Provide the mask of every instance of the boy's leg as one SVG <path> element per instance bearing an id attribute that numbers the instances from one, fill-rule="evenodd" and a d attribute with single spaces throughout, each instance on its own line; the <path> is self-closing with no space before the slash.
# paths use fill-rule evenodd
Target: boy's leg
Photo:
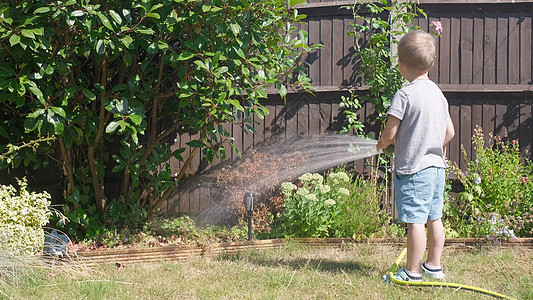
<path id="1" fill-rule="evenodd" d="M 427 224 L 428 226 L 427 235 L 428 233 L 428 255 L 426 263 L 431 266 L 436 266 L 436 267 L 440 266 L 441 258 L 444 246 L 445 238 L 445 232 L 441 218 L 436 220 L 428 220 Z"/>
<path id="2" fill-rule="evenodd" d="M 411 272 L 417 274 L 421 274 L 421 263 L 422 263 L 426 247 L 426 239 L 425 224 L 407 223 L 408 230 L 407 237 L 407 260 L 406 269 Z"/>

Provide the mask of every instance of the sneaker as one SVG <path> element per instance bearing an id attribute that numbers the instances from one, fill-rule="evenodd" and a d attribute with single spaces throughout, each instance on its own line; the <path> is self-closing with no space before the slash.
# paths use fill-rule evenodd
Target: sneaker
<path id="1" fill-rule="evenodd" d="M 422 282 L 422 277 L 413 276 L 408 274 L 406 270 L 404 268 L 400 268 L 396 274 L 393 274 L 394 279 L 401 281 L 414 282 Z M 383 274 L 382 280 L 383 282 L 388 284 L 392 284 L 393 282 L 389 276 L 388 274 L 384 275 Z"/>
<path id="2" fill-rule="evenodd" d="M 428 267 L 428 266 L 424 261 L 421 266 L 423 275 L 429 278 L 434 279 L 443 279 L 445 278 L 445 274 L 443 273 L 441 268 L 434 268 Z"/>

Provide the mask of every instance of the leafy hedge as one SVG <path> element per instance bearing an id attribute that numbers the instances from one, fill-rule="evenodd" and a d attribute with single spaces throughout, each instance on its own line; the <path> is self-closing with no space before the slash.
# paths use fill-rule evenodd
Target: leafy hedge
<path id="1" fill-rule="evenodd" d="M 48 164 L 56 161 L 64 172 L 66 201 L 64 212 L 72 221 L 65 230 L 82 237 L 100 234 L 102 227 L 138 223 L 151 214 L 173 193 L 193 158 L 201 152 L 209 161 L 216 156 L 223 157 L 232 146 L 231 124 L 238 124 L 247 132 L 253 131 L 253 117 L 263 118 L 268 112 L 260 100 L 267 97 L 266 87 L 276 88 L 283 97 L 289 86 L 306 89 L 310 88 L 309 80 L 302 71 L 300 57 L 318 46 L 308 46 L 306 31 L 296 32 L 294 25 L 304 17 L 291 7 L 303 1 L 259 0 L 153 0 L 105 1 L 68 0 L 64 1 L 2 1 L 0 8 L 0 153 L 10 153 L 9 159 L 0 159 L 0 168 Z M 193 140 L 175 147 L 180 135 L 195 133 Z M 110 186 L 109 176 L 122 178 L 119 188 Z M 175 166 L 181 160 L 180 169 L 171 169 L 171 160 Z M 39 144 L 29 141 L 52 137 Z M 13 145 L 20 145 L 15 153 Z"/>

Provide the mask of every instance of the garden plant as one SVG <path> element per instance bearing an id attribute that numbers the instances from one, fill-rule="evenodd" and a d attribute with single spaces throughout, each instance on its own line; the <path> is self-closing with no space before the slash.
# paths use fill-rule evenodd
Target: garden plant
<path id="1" fill-rule="evenodd" d="M 426 13 L 418 7 L 418 1 L 391 1 L 382 0 L 381 2 L 355 1 L 354 5 L 343 7 L 352 11 L 354 20 L 351 24 L 351 31 L 347 33 L 354 37 L 354 58 L 360 61 L 360 67 L 353 75 L 352 80 L 358 85 L 368 85 L 368 93 L 359 94 L 352 90 L 349 97 L 341 97 L 341 106 L 346 118 L 342 132 L 354 132 L 358 134 L 364 134 L 364 125 L 358 118 L 358 110 L 368 103 L 373 105 L 378 122 L 381 122 L 380 129 L 384 126 L 386 119 L 386 113 L 394 94 L 406 83 L 396 67 L 396 55 L 393 50 L 402 35 L 409 31 L 418 28 L 411 23 L 416 17 L 421 16 L 427 17 Z"/>
<path id="2" fill-rule="evenodd" d="M 157 212 L 159 207 L 176 189 L 194 157 L 201 154 L 208 162 L 217 156 L 223 158 L 232 148 L 232 138 L 227 125 L 236 123 L 247 132 L 253 131 L 253 117 L 263 118 L 269 111 L 259 102 L 267 96 L 265 88 L 274 87 L 284 98 L 288 85 L 305 90 L 311 88 L 308 77 L 302 71 L 301 56 L 320 45 L 308 46 L 306 31 L 295 31 L 295 25 L 303 18 L 294 7 L 300 0 L 286 2 L 277 0 L 257 1 L 158 0 L 102 1 L 67 0 L 63 1 L 5 1 L 0 4 L 0 140 L 0 168 L 39 168 L 54 163 L 62 173 L 57 176 L 65 180 L 63 213 L 71 222 L 56 224 L 73 237 L 88 238 L 126 226 L 135 227 Z M 176 143 L 183 134 L 194 134 L 192 140 L 175 148 Z M 116 173 L 121 179 L 120 186 L 113 185 L 109 179 Z M 171 170 L 170 161 L 181 161 L 180 170 Z"/>
<path id="3" fill-rule="evenodd" d="M 465 151 L 463 151 L 466 164 L 465 170 L 461 170 L 456 164 L 452 164 L 452 170 L 464 188 L 457 198 L 447 202 L 445 208 L 447 225 L 453 230 L 449 233 L 464 237 L 475 237 L 488 238 L 494 240 L 516 237 L 533 237 L 533 184 L 531 180 L 533 165 L 524 153 L 519 152 L 519 140 L 509 140 L 505 137 L 495 136 L 491 132 L 486 136 L 481 127 L 477 126 L 472 137 L 475 158 L 469 159 Z"/>
<path id="4" fill-rule="evenodd" d="M 0 185 L 0 252 L 6 253 L 10 255 L 31 255 L 37 253 L 42 250 L 44 243 L 44 231 L 43 227 L 48 223 L 51 213 L 49 208 L 50 202 L 50 196 L 47 192 L 37 193 L 28 191 L 28 185 L 26 179 L 18 180 L 19 189 L 12 186 Z M 0 277 L 2 272 L 0 270 Z"/>
<path id="5" fill-rule="evenodd" d="M 275 233 L 280 236 L 301 237 L 340 237 L 357 239 L 386 236 L 392 234 L 395 226 L 390 224 L 390 217 L 380 205 L 383 192 L 385 186 L 373 178 L 366 180 L 360 176 L 356 176 L 351 172 L 338 169 L 328 173 L 325 177 L 317 173 L 307 173 L 300 176 L 297 183 L 285 182 L 280 186 L 283 196 L 283 209 L 277 215 L 273 225 Z"/>

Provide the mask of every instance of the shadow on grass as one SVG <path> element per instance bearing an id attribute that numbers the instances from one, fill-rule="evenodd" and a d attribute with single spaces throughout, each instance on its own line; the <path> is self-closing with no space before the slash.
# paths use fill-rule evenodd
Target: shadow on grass
<path id="1" fill-rule="evenodd" d="M 265 267 L 274 268 L 288 268 L 294 270 L 304 270 L 306 269 L 318 272 L 335 273 L 345 273 L 356 274 L 362 276 L 369 276 L 370 272 L 373 267 L 370 265 L 365 265 L 351 261 L 337 261 L 329 259 L 313 258 L 308 259 L 296 257 L 285 257 L 273 258 L 261 257 L 257 255 L 229 254 L 219 256 L 218 260 L 237 261 L 243 261 Z"/>

